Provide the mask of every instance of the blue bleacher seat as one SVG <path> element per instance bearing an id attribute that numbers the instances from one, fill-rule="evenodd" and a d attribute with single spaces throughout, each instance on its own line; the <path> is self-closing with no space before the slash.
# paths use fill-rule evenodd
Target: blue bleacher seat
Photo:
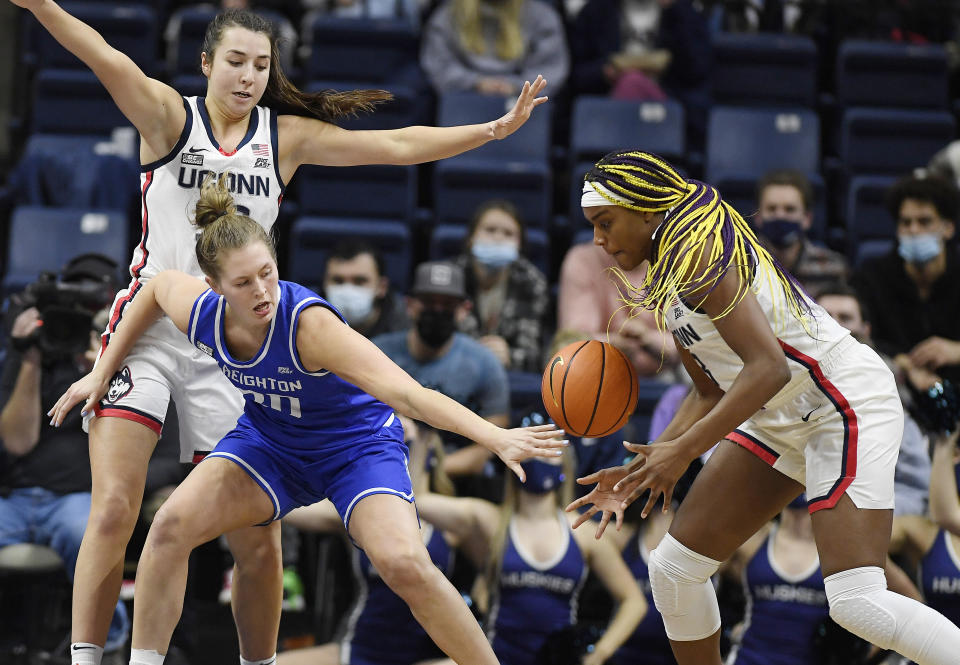
<path id="1" fill-rule="evenodd" d="M 705 181 L 715 184 L 721 177 L 759 177 L 771 169 L 790 168 L 807 173 L 818 172 L 820 168 L 820 127 L 818 115 L 812 110 L 801 108 L 754 108 L 717 106 L 710 111 L 706 150 Z"/>
<path id="2" fill-rule="evenodd" d="M 170 84 L 177 92 L 186 97 L 195 96 L 206 96 L 208 79 L 201 74 L 180 74 L 172 79 Z"/>
<path id="3" fill-rule="evenodd" d="M 157 15 L 154 8 L 144 4 L 73 2 L 64 2 L 60 4 L 65 11 L 96 29 L 110 45 L 128 56 L 142 69 L 150 75 L 157 70 L 156 46 L 158 37 Z M 86 65 L 65 49 L 35 19 L 28 22 L 30 34 L 29 40 L 36 65 L 39 69 L 62 68 L 87 69 Z"/>
<path id="4" fill-rule="evenodd" d="M 38 71 L 34 81 L 34 95 L 31 124 L 33 132 L 107 135 L 116 127 L 131 125 L 92 72 L 83 70 L 50 70 Z"/>
<path id="5" fill-rule="evenodd" d="M 858 257 L 860 245 L 867 241 L 891 241 L 895 239 L 896 229 L 896 222 L 891 216 L 885 205 L 884 199 L 888 189 L 896 180 L 897 176 L 856 176 L 851 179 L 847 191 L 845 220 L 848 255 L 852 258 Z"/>
<path id="6" fill-rule="evenodd" d="M 955 137 L 955 121 L 952 115 L 945 111 L 902 110 L 896 109 L 851 108 L 844 112 L 841 127 L 839 158 L 848 174 L 904 174 L 915 168 L 925 166 L 931 157 Z"/>
<path id="7" fill-rule="evenodd" d="M 310 53 L 304 64 L 304 77 L 308 80 L 328 80 L 390 82 L 409 82 L 406 78 L 419 70 L 418 59 L 418 27 L 411 22 L 400 19 L 347 18 L 317 14 L 305 28 L 312 36 Z"/>
<path id="8" fill-rule="evenodd" d="M 433 123 L 431 98 L 409 85 L 390 83 L 379 83 L 375 84 L 360 82 L 334 81 L 311 81 L 304 86 L 305 92 L 318 92 L 324 90 L 344 91 L 374 88 L 388 91 L 393 95 L 393 99 L 378 105 L 372 113 L 360 113 L 353 117 L 345 117 L 336 121 L 337 125 L 350 130 L 395 129 L 413 125 L 428 125 Z"/>
<path id="9" fill-rule="evenodd" d="M 180 28 L 177 34 L 177 39 L 168 48 L 175 48 L 175 52 L 167 54 L 167 59 L 171 66 L 173 74 L 198 74 L 200 70 L 201 54 L 203 41 L 207 26 L 216 14 L 216 10 L 209 6 L 188 6 L 177 11 L 180 19 Z"/>
<path id="10" fill-rule="evenodd" d="M 417 187 L 417 170 L 415 166 L 392 166 L 324 167 L 306 165 L 299 168 L 295 180 L 298 201 L 304 214 L 343 217 L 389 218 L 409 221 L 413 220 L 416 207 Z"/>
<path id="11" fill-rule="evenodd" d="M 837 101 L 842 106 L 876 106 L 914 108 L 946 109 L 948 101 L 948 62 L 946 49 L 940 45 L 918 45 L 878 41 L 848 40 L 841 43 L 836 57 L 836 77 Z"/>
<path id="12" fill-rule="evenodd" d="M 10 233 L 3 285 L 6 294 L 20 290 L 37 279 L 39 273 L 43 271 L 57 272 L 73 257 L 83 253 L 96 252 L 111 257 L 121 266 L 129 259 L 128 224 L 125 216 L 115 211 L 101 211 L 84 208 L 49 208 L 37 206 L 20 206 L 15 209 L 11 218 Z"/>
<path id="13" fill-rule="evenodd" d="M 618 100 L 597 96 L 580 96 L 574 102 L 570 141 L 571 158 L 573 162 L 594 161 L 610 152 L 627 149 L 639 149 L 657 154 L 671 162 L 683 161 L 686 149 L 685 136 L 685 114 L 682 104 L 674 100 L 641 102 Z"/>
<path id="14" fill-rule="evenodd" d="M 548 160 L 550 141 L 550 107 L 539 106 L 523 126 L 506 140 L 490 142 L 465 154 L 438 162 L 434 171 L 434 207 L 437 220 L 442 223 L 466 223 L 480 204 L 494 197 L 511 200 L 517 207 L 529 227 L 544 227 L 550 218 L 552 198 L 552 178 Z M 512 106 L 515 100 L 470 93 L 452 93 L 440 97 L 437 123 L 443 126 L 482 123 L 496 119 Z"/>
<path id="15" fill-rule="evenodd" d="M 896 239 L 873 239 L 863 241 L 858 244 L 854 252 L 853 259 L 853 264 L 854 268 L 859 268 L 865 261 L 888 254 L 896 245 Z"/>
<path id="16" fill-rule="evenodd" d="M 407 224 L 393 220 L 320 217 L 301 217 L 294 222 L 290 235 L 288 258 L 288 279 L 307 285 L 319 286 L 322 282 L 328 252 L 341 240 L 348 237 L 361 238 L 380 250 L 383 255 L 386 273 L 392 285 L 400 292 L 406 292 L 411 268 L 411 234 Z"/>
<path id="17" fill-rule="evenodd" d="M 538 373 L 514 371 L 508 371 L 507 376 L 509 384 L 510 398 L 510 427 L 517 427 L 522 426 L 522 419 L 532 412 L 536 412 L 542 415 L 547 415 L 542 402 L 541 389 L 542 375 Z"/>
<path id="18" fill-rule="evenodd" d="M 816 104 L 817 84 L 817 49 L 813 40 L 807 36 L 773 33 L 736 33 L 720 32 L 712 36 L 714 64 L 711 76 L 714 100 L 718 104 L 745 105 L 785 105 L 812 107 Z"/>
<path id="19" fill-rule="evenodd" d="M 455 258 L 463 252 L 468 228 L 464 225 L 458 224 L 438 224 L 431 233 L 429 255 L 431 260 L 447 260 Z M 531 262 L 545 274 L 549 274 L 550 249 L 548 235 L 543 229 L 526 229 L 525 233 L 523 253 Z"/>
<path id="20" fill-rule="evenodd" d="M 109 153 L 103 149 L 112 147 L 101 137 L 80 135 L 34 134 L 28 140 L 21 159 L 11 172 L 8 184 L 13 193 L 15 203 L 44 206 L 107 209 L 125 213 L 135 206 L 139 187 L 139 165 L 137 159 Z"/>

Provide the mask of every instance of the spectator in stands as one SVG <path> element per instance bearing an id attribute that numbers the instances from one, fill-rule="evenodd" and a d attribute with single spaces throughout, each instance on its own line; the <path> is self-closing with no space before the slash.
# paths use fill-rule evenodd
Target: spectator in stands
<path id="1" fill-rule="evenodd" d="M 402 298 L 391 288 L 389 277 L 385 274 L 383 257 L 379 250 L 364 241 L 353 238 L 345 238 L 336 245 L 328 257 L 324 275 L 323 292 L 328 301 L 340 310 L 352 328 L 369 338 L 386 333 L 407 329 L 410 324 Z"/>
<path id="2" fill-rule="evenodd" d="M 541 73 L 555 91 L 564 87 L 569 74 L 569 58 L 561 16 L 553 6 L 540 0 L 446 0 L 435 11 L 424 29 L 421 51 L 421 64 L 437 94 L 458 91 L 473 91 L 488 95 L 509 96 L 521 89 L 525 81 Z"/>
<path id="3" fill-rule="evenodd" d="M 548 282 L 543 273 L 522 255 L 525 231 L 524 225 L 515 206 L 504 200 L 493 200 L 485 203 L 477 210 L 469 227 L 465 251 L 455 262 L 464 269 L 467 296 L 474 304 L 459 326 L 459 330 L 474 337 L 494 354 L 506 369 L 538 372 L 541 367 L 541 342 L 544 318 L 549 302 Z"/>
<path id="4" fill-rule="evenodd" d="M 408 21 L 413 25 L 420 25 L 420 6 L 417 0 L 301 0 L 300 4 L 307 11 L 304 17 L 303 25 L 307 26 L 313 17 L 323 14 L 344 18 L 400 19 Z M 305 32 L 304 38 L 308 37 Z"/>
<path id="5" fill-rule="evenodd" d="M 206 9 L 212 14 L 225 9 L 247 9 L 261 14 L 273 23 L 278 36 L 279 52 L 283 68 L 288 71 L 292 68 L 298 41 L 297 31 L 289 19 L 275 10 L 270 3 L 254 2 L 247 0 L 222 0 L 217 4 L 207 3 L 193 4 L 177 9 L 171 15 L 163 32 L 167 50 L 167 66 L 171 72 L 176 72 L 180 69 L 178 61 L 180 31 L 184 12 L 188 10 Z M 190 64 L 195 70 L 199 52 L 190 55 Z M 190 71 L 199 75 L 199 71 Z"/>
<path id="6" fill-rule="evenodd" d="M 813 191 L 809 181 L 803 173 L 793 170 L 775 170 L 767 173 L 758 181 L 757 190 L 758 211 L 754 218 L 754 226 L 773 256 L 796 278 L 810 295 L 815 297 L 823 283 L 846 280 L 850 266 L 844 256 L 827 248 L 812 242 L 808 236 L 813 220 Z"/>
<path id="7" fill-rule="evenodd" d="M 958 210 L 958 191 L 951 181 L 942 178 L 909 176 L 896 182 L 887 193 L 887 208 L 896 221 L 897 245 L 889 254 L 867 261 L 855 274 L 854 283 L 873 316 L 872 333 L 878 347 L 893 357 L 903 353 L 905 362 L 936 372 L 956 384 L 960 379 L 960 280 L 960 264 L 952 242 Z"/>
<path id="8" fill-rule="evenodd" d="M 463 270 L 459 266 L 445 262 L 426 262 L 417 267 L 412 291 L 408 303 L 408 313 L 413 324 L 409 329 L 378 336 L 373 340 L 388 357 L 423 385 L 446 395 L 498 426 L 507 426 L 509 421 L 509 388 L 505 371 L 492 352 L 466 335 L 456 332 L 457 324 L 467 316 L 471 305 L 467 297 Z M 451 476 L 473 475 L 484 471 L 490 456 L 480 445 L 448 437 L 444 444 L 457 450 L 446 456 L 443 469 Z"/>
<path id="9" fill-rule="evenodd" d="M 668 95 L 682 102 L 687 112 L 689 138 L 694 145 L 702 145 L 710 102 L 710 75 L 712 56 L 706 19 L 690 0 L 589 0 L 576 17 L 571 34 L 571 52 L 572 58 L 571 89 L 574 94 L 609 94 L 615 97 L 631 99 L 662 99 Z"/>
<path id="10" fill-rule="evenodd" d="M 669 332 L 658 330 L 653 312 L 631 313 L 624 305 L 619 287 L 612 277 L 605 279 L 600 274 L 617 266 L 616 261 L 599 247 L 589 243 L 580 243 L 570 248 L 563 261 L 560 273 L 558 301 L 558 329 L 572 329 L 582 331 L 597 339 L 611 342 L 628 355 L 639 377 L 655 377 L 671 383 L 677 376 L 675 370 L 679 363 L 678 354 Z M 632 284 L 642 284 L 646 268 L 643 266 L 625 273 Z"/>
<path id="11" fill-rule="evenodd" d="M 17 543 L 35 543 L 52 547 L 64 561 L 68 576 L 73 579 L 76 561 L 91 506 L 91 476 L 86 435 L 80 427 L 81 415 L 73 412 L 67 419 L 66 427 L 54 428 L 43 414 L 71 384 L 91 370 L 100 346 L 99 330 L 92 325 L 95 311 L 110 304 L 117 287 L 117 264 L 109 258 L 88 253 L 72 260 L 63 270 L 59 282 L 39 283 L 12 298 L 8 318 L 7 354 L 0 383 L 0 444 L 7 457 L 0 469 L 0 547 Z M 104 650 L 107 654 L 121 650 L 127 639 L 130 623 L 122 600 L 114 609 Z M 60 332 L 44 335 L 44 323 Z M 56 288 L 70 284 L 71 290 Z M 65 327 L 74 333 L 68 336 Z"/>
<path id="12" fill-rule="evenodd" d="M 895 515 L 921 515 L 926 513 L 930 472 L 929 444 L 928 439 L 910 413 L 911 398 L 906 385 L 907 377 L 898 369 L 890 357 L 880 354 L 894 372 L 904 405 L 904 426 L 900 449 L 895 471 Z M 862 302 L 856 290 L 844 283 L 834 282 L 822 286 L 817 301 L 835 321 L 849 330 L 858 341 L 872 346 L 870 314 Z"/>

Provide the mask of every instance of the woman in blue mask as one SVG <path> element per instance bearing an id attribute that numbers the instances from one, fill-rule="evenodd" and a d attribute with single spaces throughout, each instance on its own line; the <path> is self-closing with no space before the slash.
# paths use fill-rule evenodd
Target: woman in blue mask
<path id="1" fill-rule="evenodd" d="M 464 253 L 456 261 L 465 271 L 468 296 L 474 304 L 469 316 L 460 325 L 460 331 L 475 337 L 495 354 L 505 368 L 526 371 L 538 371 L 541 361 L 542 326 L 548 302 L 548 283 L 542 272 L 522 255 L 525 229 L 515 206 L 504 200 L 492 200 L 482 205 L 475 214 L 468 231 Z"/>
<path id="2" fill-rule="evenodd" d="M 616 608 L 602 636 L 584 653 L 564 654 L 564 662 L 598 665 L 606 662 L 635 629 L 647 611 L 647 602 L 611 539 L 596 539 L 590 534 L 571 530 L 572 519 L 560 509 L 572 491 L 570 456 L 564 454 L 564 460 L 551 459 L 549 463 L 524 464 L 526 483 L 508 482 L 503 502 L 499 505 L 479 499 L 446 497 L 435 494 L 419 495 L 416 503 L 421 517 L 458 539 L 462 549 L 484 573 L 486 594 L 478 594 L 478 605 L 487 611 L 486 630 L 499 662 L 514 665 L 536 665 L 556 661 L 555 646 L 569 641 L 571 631 L 576 627 L 578 596 L 589 571 L 593 571 L 614 600 Z"/>

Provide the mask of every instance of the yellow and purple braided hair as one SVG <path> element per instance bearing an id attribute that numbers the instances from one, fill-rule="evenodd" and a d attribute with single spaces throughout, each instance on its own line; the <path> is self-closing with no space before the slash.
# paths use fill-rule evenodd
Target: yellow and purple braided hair
<path id="1" fill-rule="evenodd" d="M 622 296 L 623 303 L 633 311 L 644 309 L 654 311 L 659 329 L 665 329 L 664 313 L 666 304 L 678 295 L 705 294 L 694 307 L 699 305 L 732 268 L 739 276 L 739 293 L 717 318 L 725 316 L 741 301 L 759 269 L 780 287 L 771 289 L 774 294 L 782 294 L 782 300 L 776 304 L 778 322 L 771 322 L 776 330 L 783 323 L 781 314 L 789 314 L 797 318 L 809 332 L 808 318 L 810 307 L 798 283 L 761 244 L 748 224 L 736 210 L 722 199 L 715 188 L 699 181 L 686 179 L 668 162 L 654 154 L 638 151 L 624 151 L 609 154 L 596 163 L 584 178 L 595 191 L 613 204 L 637 211 L 668 213 L 659 231 L 659 250 L 653 259 L 642 284 L 633 285 L 621 269 L 612 269 L 627 293 Z M 705 270 L 695 272 L 694 267 L 701 264 L 709 243 L 710 247 Z"/>

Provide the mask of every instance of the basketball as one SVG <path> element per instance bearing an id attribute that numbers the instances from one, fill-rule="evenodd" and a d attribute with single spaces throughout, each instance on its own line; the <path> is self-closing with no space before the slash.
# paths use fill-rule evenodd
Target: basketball
<path id="1" fill-rule="evenodd" d="M 623 426 L 635 409 L 638 393 L 635 371 L 627 357 L 618 349 L 607 343 L 592 340 L 575 342 L 564 347 L 552 357 L 543 373 L 541 393 L 545 408 L 555 423 L 569 434 L 581 437 L 600 437 L 614 432 Z"/>

